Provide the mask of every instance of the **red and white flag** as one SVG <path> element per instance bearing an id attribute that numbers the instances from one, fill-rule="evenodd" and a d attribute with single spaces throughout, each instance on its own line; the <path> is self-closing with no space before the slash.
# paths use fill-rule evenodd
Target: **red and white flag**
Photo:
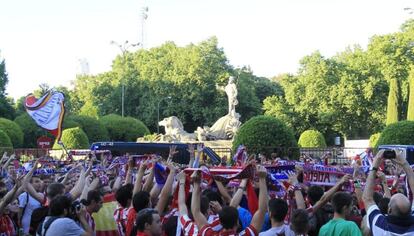
<path id="1" fill-rule="evenodd" d="M 64 94 L 58 91 L 50 90 L 38 100 L 33 94 L 29 94 L 25 99 L 25 107 L 27 112 L 38 125 L 43 128 L 49 131 L 53 135 L 55 136 L 58 141 L 60 141 L 63 121 L 65 111 L 64 102 Z"/>

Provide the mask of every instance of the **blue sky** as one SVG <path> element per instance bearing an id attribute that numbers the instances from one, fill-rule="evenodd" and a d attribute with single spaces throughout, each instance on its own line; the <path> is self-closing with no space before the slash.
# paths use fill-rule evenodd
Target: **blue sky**
<path id="1" fill-rule="evenodd" d="M 231 64 L 235 66 L 250 66 L 256 75 L 269 77 L 288 72 L 293 73 L 297 70 L 299 61 L 302 57 L 316 50 L 329 57 L 351 45 L 359 44 L 365 47 L 372 35 L 395 32 L 404 21 L 410 17 L 402 8 L 407 7 L 414 7 L 414 0 L 203 0 L 29 0 L 0 0 L 0 49 L 1 57 L 5 58 L 9 76 L 8 95 L 17 98 L 31 92 L 42 83 L 53 85 L 69 85 L 79 70 L 79 59 L 84 58 L 88 59 L 91 74 L 95 74 L 110 70 L 113 58 L 119 53 L 119 49 L 109 43 L 111 40 L 136 42 L 141 41 L 141 9 L 146 5 L 149 9 L 144 28 L 144 48 L 156 47 L 167 41 L 173 41 L 182 46 L 192 43 L 197 43 L 212 36 L 217 37 Z"/>

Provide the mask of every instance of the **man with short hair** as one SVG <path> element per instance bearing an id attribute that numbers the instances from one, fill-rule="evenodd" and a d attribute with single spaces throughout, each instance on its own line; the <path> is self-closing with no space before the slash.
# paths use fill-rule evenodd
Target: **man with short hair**
<path id="1" fill-rule="evenodd" d="M 321 228 L 319 232 L 319 236 L 330 236 L 334 235 L 349 236 L 362 236 L 361 232 L 359 228 L 353 221 L 348 221 L 344 219 L 350 214 L 352 205 L 352 197 L 349 193 L 345 192 L 338 192 L 334 194 L 334 195 L 331 201 L 334 209 L 334 218 L 327 223 Z"/>
<path id="2" fill-rule="evenodd" d="M 20 194 L 18 198 L 19 206 L 18 219 L 19 225 L 23 230 L 24 234 L 28 234 L 29 232 L 31 217 L 34 210 L 42 206 L 41 202 L 40 202 L 31 196 L 28 192 L 23 192 L 25 193 Z M 39 176 L 33 176 L 30 180 L 31 185 L 33 186 L 34 190 L 40 194 L 42 194 L 43 185 L 42 181 Z"/>
<path id="3" fill-rule="evenodd" d="M 373 161 L 373 165 L 370 170 L 366 183 L 366 186 L 363 193 L 363 199 L 367 212 L 367 225 L 373 235 L 399 235 L 403 236 L 414 235 L 414 205 L 411 205 L 410 200 L 405 195 L 398 193 L 391 197 L 388 208 L 388 215 L 383 215 L 378 207 L 375 203 L 373 196 L 374 193 L 375 179 L 377 175 L 378 169 L 383 159 L 384 150 L 380 150 Z M 407 177 L 412 193 L 414 190 L 414 172 L 400 150 L 392 150 L 396 153 L 395 158 L 390 160 L 396 164 L 401 166 L 406 173 L 406 179 Z"/>
<path id="4" fill-rule="evenodd" d="M 162 229 L 161 220 L 159 215 L 157 211 L 151 208 L 147 208 L 138 212 L 136 221 L 136 225 L 137 231 L 138 231 L 137 236 L 158 236 L 162 235 Z"/>
<path id="5" fill-rule="evenodd" d="M 269 208 L 269 212 L 272 228 L 266 231 L 259 234 L 259 236 L 271 236 L 283 234 L 287 236 L 295 236 L 294 232 L 290 229 L 289 225 L 284 224 L 284 220 L 288 212 L 288 205 L 286 201 L 282 199 L 271 199 L 268 204 Z"/>

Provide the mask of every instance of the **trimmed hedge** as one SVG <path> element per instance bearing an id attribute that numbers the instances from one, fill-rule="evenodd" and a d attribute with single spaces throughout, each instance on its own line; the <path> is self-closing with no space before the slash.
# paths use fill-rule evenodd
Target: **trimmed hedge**
<path id="1" fill-rule="evenodd" d="M 11 120 L 6 119 L 4 118 L 0 118 L 0 129 L 4 131 L 10 139 L 10 140 L 12 143 L 14 148 L 18 148 L 23 147 L 23 144 L 24 134 L 22 130 L 18 124 Z"/>
<path id="2" fill-rule="evenodd" d="M 27 113 L 24 113 L 15 118 L 14 122 L 18 124 L 23 132 L 24 133 L 24 137 L 23 141 L 24 145 L 22 145 L 26 148 L 36 148 L 37 146 L 37 140 L 40 136 L 45 135 L 47 135 L 48 132 L 39 127 L 35 122 Z"/>
<path id="3" fill-rule="evenodd" d="M 7 134 L 2 130 L 0 128 L 0 147 L 2 148 L 6 147 L 11 148 L 13 148 L 12 142 L 11 141 Z"/>
<path id="4" fill-rule="evenodd" d="M 238 146 L 242 144 L 245 145 L 249 153 L 264 153 L 269 156 L 271 152 L 275 152 L 270 148 L 280 147 L 291 148 L 293 147 L 297 152 L 296 147 L 298 146 L 292 130 L 285 124 L 280 120 L 276 118 L 269 116 L 265 116 L 261 115 L 252 118 L 242 125 L 238 131 L 233 141 L 233 150 L 236 150 Z M 287 153 L 287 149 L 280 155 L 289 155 L 291 158 L 293 153 Z M 297 157 L 295 152 L 293 157 Z"/>
<path id="5" fill-rule="evenodd" d="M 62 128 L 63 130 L 66 129 L 80 127 L 82 126 L 77 122 L 70 116 L 66 116 L 66 114 L 63 120 Z"/>
<path id="6" fill-rule="evenodd" d="M 377 143 L 380 137 L 381 133 L 374 133 L 376 134 L 372 134 L 370 137 L 369 142 L 369 146 L 373 148 L 377 146 Z"/>
<path id="7" fill-rule="evenodd" d="M 77 127 L 76 128 L 72 128 L 66 129 L 62 132 L 62 135 L 61 140 L 67 149 L 88 149 L 89 147 L 89 141 L 87 136 L 84 131 L 81 128 Z M 56 143 L 58 142 L 54 142 L 53 149 L 61 149 L 61 146 Z"/>
<path id="8" fill-rule="evenodd" d="M 413 145 L 414 143 L 414 121 L 399 121 L 401 122 L 394 123 L 387 126 L 382 132 L 380 136 L 376 145 L 376 147 L 380 146 L 381 145 Z"/>
<path id="9" fill-rule="evenodd" d="M 298 143 L 299 147 L 310 148 L 326 148 L 326 142 L 324 137 L 323 134 L 316 130 L 305 130 L 300 136 Z"/>
<path id="10" fill-rule="evenodd" d="M 139 136 L 141 137 L 150 133 L 148 129 L 141 121 L 131 117 L 126 117 L 122 118 L 121 116 L 114 114 L 110 114 L 100 118 L 100 119 L 107 130 L 111 141 L 126 141 L 135 142 Z"/>
<path id="11" fill-rule="evenodd" d="M 86 134 L 90 143 L 101 141 L 108 141 L 109 137 L 108 132 L 102 122 L 92 117 L 80 115 L 76 116 L 70 116 L 71 120 L 79 124 L 80 127 Z"/>

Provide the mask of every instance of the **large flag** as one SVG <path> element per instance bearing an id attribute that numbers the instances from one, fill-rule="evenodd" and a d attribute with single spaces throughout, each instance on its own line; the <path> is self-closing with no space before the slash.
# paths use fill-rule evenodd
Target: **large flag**
<path id="1" fill-rule="evenodd" d="M 60 141 L 63 121 L 65 111 L 64 102 L 64 94 L 58 91 L 50 90 L 38 100 L 33 94 L 29 94 L 25 99 L 25 103 L 24 105 L 28 113 L 37 124 L 41 127 L 49 131 L 53 135 L 55 136 L 58 141 Z"/>

